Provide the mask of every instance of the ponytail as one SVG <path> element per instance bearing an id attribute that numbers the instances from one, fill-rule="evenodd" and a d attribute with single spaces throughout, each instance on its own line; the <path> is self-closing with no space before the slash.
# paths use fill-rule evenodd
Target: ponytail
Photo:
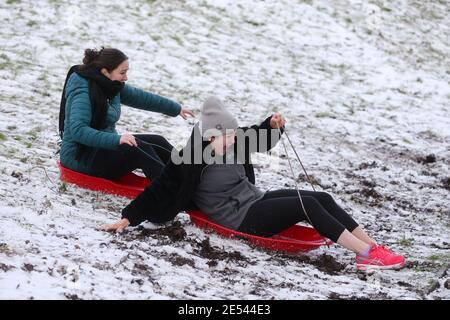
<path id="1" fill-rule="evenodd" d="M 83 64 L 80 69 L 84 69 L 89 67 L 93 67 L 99 70 L 105 67 L 109 73 L 110 72 L 117 68 L 121 63 L 129 58 L 121 51 L 117 49 L 113 48 L 106 48 L 102 47 L 101 50 L 91 49 L 86 49 L 84 52 Z"/>
<path id="2" fill-rule="evenodd" d="M 83 64 L 85 65 L 89 65 L 95 61 L 98 60 L 100 53 L 95 49 L 86 49 L 84 52 Z M 102 49 L 103 51 L 103 48 Z"/>

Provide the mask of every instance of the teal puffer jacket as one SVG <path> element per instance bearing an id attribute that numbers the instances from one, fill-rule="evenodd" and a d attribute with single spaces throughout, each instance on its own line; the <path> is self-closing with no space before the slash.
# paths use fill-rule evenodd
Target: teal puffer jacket
<path id="1" fill-rule="evenodd" d="M 67 83 L 65 92 L 66 100 L 64 130 L 60 154 L 60 160 L 62 165 L 73 170 L 91 175 L 91 168 L 95 152 L 85 152 L 79 161 L 75 160 L 77 142 L 78 143 L 94 148 L 101 148 L 113 150 L 117 150 L 119 145 L 120 137 L 115 128 L 116 124 L 120 117 L 121 111 L 121 103 L 134 108 L 161 113 L 175 117 L 180 113 L 181 107 L 178 103 L 158 95 L 130 86 L 126 84 L 119 94 L 109 101 L 109 104 L 106 121 L 107 127 L 100 131 L 90 127 L 92 113 L 88 86 L 88 80 L 75 73 L 70 76 Z"/>

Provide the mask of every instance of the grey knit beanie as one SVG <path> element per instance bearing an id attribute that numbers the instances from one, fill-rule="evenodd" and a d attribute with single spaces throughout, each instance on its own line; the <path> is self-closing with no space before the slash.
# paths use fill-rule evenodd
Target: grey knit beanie
<path id="1" fill-rule="evenodd" d="M 210 96 L 212 97 L 207 98 L 203 105 L 201 112 L 201 132 L 203 137 L 208 139 L 213 136 L 227 133 L 227 130 L 234 130 L 238 128 L 238 123 L 236 119 L 225 107 L 220 99 L 214 96 Z"/>

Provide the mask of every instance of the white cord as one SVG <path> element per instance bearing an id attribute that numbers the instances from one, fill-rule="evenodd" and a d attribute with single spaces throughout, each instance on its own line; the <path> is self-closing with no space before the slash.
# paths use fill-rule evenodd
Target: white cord
<path id="1" fill-rule="evenodd" d="M 282 138 L 282 134 L 280 128 L 278 128 L 279 133 L 280 135 L 280 139 L 282 142 L 286 155 L 289 165 L 292 175 L 296 188 L 298 195 L 299 200 L 302 208 L 310 224 L 313 226 L 311 219 L 310 219 L 304 206 L 298 186 L 293 169 L 287 150 L 284 140 Z M 287 138 L 286 128 L 284 132 L 286 135 Z M 295 150 L 292 144 L 291 145 L 295 152 Z"/>

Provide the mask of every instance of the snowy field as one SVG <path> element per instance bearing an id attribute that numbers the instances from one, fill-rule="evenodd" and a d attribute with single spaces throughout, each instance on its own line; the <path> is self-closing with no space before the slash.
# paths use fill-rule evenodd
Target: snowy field
<path id="1" fill-rule="evenodd" d="M 450 299 L 450 1 L 446 0 L 369 0 L 192 1 L 105 1 L 98 5 L 91 1 L 0 0 L 0 291 L 0 299 Z M 288 119 L 287 130 L 318 189 L 331 193 L 377 240 L 404 254 L 408 262 L 404 270 L 379 272 L 367 275 L 356 271 L 354 254 L 336 246 L 294 256 L 261 250 L 241 241 L 226 239 L 194 227 L 185 213 L 178 216 L 172 226 L 145 225 L 118 236 L 100 231 L 97 227 L 116 220 L 129 200 L 86 190 L 60 182 L 57 165 L 59 100 L 67 68 L 81 62 L 84 48 L 104 46 L 122 49 L 130 58 L 129 83 L 173 99 L 198 112 L 203 100 L 213 93 L 223 99 L 243 126 L 259 122 L 275 111 L 281 111 Z M 123 107 L 118 131 L 159 133 L 179 148 L 185 143 L 193 122 Z M 268 155 L 258 156 L 257 185 L 264 190 L 295 186 L 285 156 L 275 161 Z M 302 188 L 311 189 L 297 165 L 297 179 Z M 284 155 L 281 144 L 273 154 Z"/>

